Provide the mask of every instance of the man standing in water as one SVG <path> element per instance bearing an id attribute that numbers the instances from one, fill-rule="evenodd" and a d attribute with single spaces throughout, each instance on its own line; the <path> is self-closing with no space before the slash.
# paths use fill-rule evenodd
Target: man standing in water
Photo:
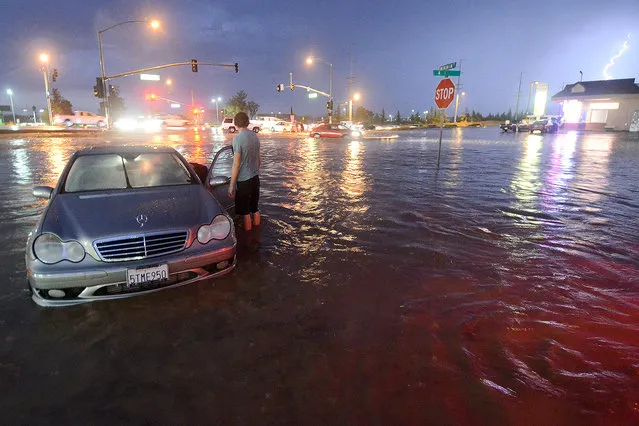
<path id="1" fill-rule="evenodd" d="M 238 112 L 234 118 L 234 123 L 239 132 L 233 141 L 234 158 L 229 191 L 229 196 L 235 199 L 236 214 L 242 216 L 245 231 L 250 231 L 253 225 L 259 226 L 261 219 L 258 208 L 259 194 L 260 189 L 259 170 L 261 164 L 260 143 L 256 134 L 252 131 L 248 130 L 249 118 L 245 112 Z"/>

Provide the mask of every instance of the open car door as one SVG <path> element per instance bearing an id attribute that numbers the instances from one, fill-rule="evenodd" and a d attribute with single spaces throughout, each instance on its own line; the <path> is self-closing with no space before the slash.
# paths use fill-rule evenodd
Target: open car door
<path id="1" fill-rule="evenodd" d="M 232 146 L 226 146 L 217 152 L 209 169 L 206 181 L 206 186 L 216 198 L 227 212 L 234 213 L 235 201 L 228 196 L 228 192 L 231 179 L 231 175 L 234 157 Z"/>

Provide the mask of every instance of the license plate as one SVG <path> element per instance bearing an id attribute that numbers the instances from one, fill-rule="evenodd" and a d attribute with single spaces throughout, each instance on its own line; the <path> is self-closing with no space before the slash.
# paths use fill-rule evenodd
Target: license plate
<path id="1" fill-rule="evenodd" d="M 168 279 L 168 265 L 164 264 L 158 266 L 146 268 L 127 270 L 127 281 L 126 285 L 129 287 L 138 286 L 146 283 L 153 282 L 163 281 Z"/>

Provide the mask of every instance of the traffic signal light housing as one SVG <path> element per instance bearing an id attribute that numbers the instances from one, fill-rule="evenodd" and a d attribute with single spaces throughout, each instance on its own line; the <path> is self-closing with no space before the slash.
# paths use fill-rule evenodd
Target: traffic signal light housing
<path id="1" fill-rule="evenodd" d="M 284 85 L 282 84 L 278 84 L 276 87 L 277 92 L 280 92 L 284 90 Z"/>
<path id="2" fill-rule="evenodd" d="M 196 59 L 193 59 L 191 60 L 192 72 L 198 72 L 198 61 Z"/>
<path id="3" fill-rule="evenodd" d="M 290 85 L 290 90 L 293 91 L 295 87 L 295 86 L 292 82 Z"/>
<path id="4" fill-rule="evenodd" d="M 105 94 L 104 91 L 104 85 L 103 80 L 101 77 L 97 77 L 96 80 L 96 85 L 93 87 L 94 91 L 94 96 L 103 99 Z"/>
<path id="5" fill-rule="evenodd" d="M 235 73 L 238 73 L 239 71 L 239 64 L 237 63 L 234 64 L 235 69 Z"/>
<path id="6" fill-rule="evenodd" d="M 54 68 L 52 74 L 52 82 L 56 82 L 59 75 L 58 72 L 58 70 Z"/>
<path id="7" fill-rule="evenodd" d="M 326 105 L 327 110 L 332 111 L 333 109 L 333 101 L 331 100 L 327 102 Z"/>

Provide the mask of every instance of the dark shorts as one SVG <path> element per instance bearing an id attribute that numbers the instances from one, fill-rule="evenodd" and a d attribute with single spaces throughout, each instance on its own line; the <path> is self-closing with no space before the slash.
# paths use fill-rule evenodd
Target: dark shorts
<path id="1" fill-rule="evenodd" d="M 236 214 L 241 215 L 247 215 L 258 211 L 258 207 L 260 184 L 259 176 L 257 176 L 245 181 L 238 181 L 235 198 L 235 206 Z"/>

